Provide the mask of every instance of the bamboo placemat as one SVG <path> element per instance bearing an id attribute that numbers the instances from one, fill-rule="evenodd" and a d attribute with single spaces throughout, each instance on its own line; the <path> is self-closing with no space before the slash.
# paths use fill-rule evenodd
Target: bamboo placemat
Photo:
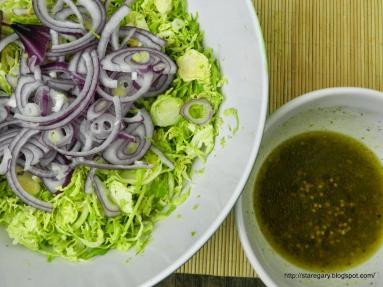
<path id="1" fill-rule="evenodd" d="M 270 111 L 274 110 L 289 100 L 304 93 L 320 88 L 340 86 L 357 86 L 383 90 L 383 0 L 253 0 L 263 31 L 268 54 L 270 81 Z M 188 262 L 177 271 L 182 273 L 205 274 L 223 276 L 242 276 L 251 277 L 256 275 L 247 261 L 241 248 L 234 224 L 234 217 L 232 212 L 225 222 L 207 244 Z"/>

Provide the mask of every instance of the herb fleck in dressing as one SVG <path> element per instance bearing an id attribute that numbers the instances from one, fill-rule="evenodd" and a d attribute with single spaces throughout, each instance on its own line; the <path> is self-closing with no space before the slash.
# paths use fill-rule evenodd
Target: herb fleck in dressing
<path id="1" fill-rule="evenodd" d="M 268 157 L 261 168 L 255 186 L 255 211 L 261 230 L 274 249 L 289 261 L 305 269 L 324 272 L 345 270 L 364 261 L 376 252 L 383 240 L 383 172 L 382 165 L 373 152 L 361 143 L 352 138 L 338 133 L 325 131 L 315 131 L 298 135 L 286 141 L 276 148 Z"/>

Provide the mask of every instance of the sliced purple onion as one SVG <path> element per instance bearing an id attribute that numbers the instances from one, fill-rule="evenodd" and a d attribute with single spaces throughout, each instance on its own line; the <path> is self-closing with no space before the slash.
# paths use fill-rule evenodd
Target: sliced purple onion
<path id="1" fill-rule="evenodd" d="M 40 86 L 35 93 L 34 102 L 39 108 L 41 116 L 46 116 L 50 113 L 52 112 L 52 101 L 49 95 L 49 88 L 46 86 Z"/>
<path id="2" fill-rule="evenodd" d="M 1 38 L 0 45 L 0 52 L 7 46 L 12 43 L 18 40 L 19 38 L 17 34 L 15 33 L 13 33 L 2 39 Z"/>
<path id="3" fill-rule="evenodd" d="M 59 179 L 55 178 L 45 177 L 43 178 L 43 182 L 48 191 L 54 194 L 57 194 L 59 191 L 59 187 L 63 187 L 62 188 L 66 186 L 70 183 L 71 177 L 73 173 L 73 170 L 68 170 L 68 171 L 65 175 L 65 176 Z"/>
<path id="4" fill-rule="evenodd" d="M 122 94 L 114 96 L 120 96 L 126 101 L 135 101 L 142 97 L 151 89 L 151 85 L 153 80 L 153 73 L 150 72 L 138 75 L 136 80 L 132 80 L 130 75 L 126 74 L 122 74 L 118 79 L 118 87 L 116 90 Z M 113 94 L 117 92 L 112 92 Z"/>
<path id="5" fill-rule="evenodd" d="M 69 64 L 65 62 L 55 62 L 51 63 L 45 64 L 41 66 L 41 70 L 45 73 L 54 72 L 68 72 Z"/>
<path id="6" fill-rule="evenodd" d="M 58 32 L 72 34 L 83 34 L 84 32 L 83 26 L 79 23 L 77 23 L 69 21 L 60 21 L 56 19 L 51 16 L 48 10 L 48 6 L 46 2 L 46 0 L 32 0 L 34 11 L 36 15 L 45 26 Z"/>
<path id="7" fill-rule="evenodd" d="M 146 98 L 155 96 L 161 94 L 167 90 L 173 81 L 175 77 L 175 74 L 168 74 L 154 73 L 154 79 L 149 90 L 144 96 Z"/>
<path id="8" fill-rule="evenodd" d="M 79 8 L 70 0 L 63 0 L 63 1 L 72 11 L 74 13 L 72 14 L 76 16 L 79 23 L 83 28 L 84 26 L 84 20 Z"/>
<path id="9" fill-rule="evenodd" d="M 55 178 L 57 175 L 57 173 L 52 171 L 39 168 L 35 166 L 29 166 L 27 169 L 25 162 L 21 160 L 18 160 L 17 164 L 22 166 L 24 169 L 25 170 L 31 173 L 32 175 L 37 176 L 41 178 Z"/>
<path id="10" fill-rule="evenodd" d="M 56 62 L 47 64 L 41 66 L 41 69 L 43 73 L 50 73 L 55 72 L 53 73 L 60 72 L 66 74 L 67 74 L 74 83 L 75 85 L 83 87 L 84 85 L 85 79 L 80 75 L 75 72 L 70 71 L 70 66 L 65 62 Z M 83 73 L 86 74 L 87 72 L 85 65 Z M 64 80 L 71 81 L 68 79 L 63 78 L 62 80 Z M 72 86 L 73 88 L 73 83 Z"/>
<path id="11" fill-rule="evenodd" d="M 101 33 L 105 24 L 105 10 L 103 6 L 99 0 L 78 0 L 77 4 L 85 8 L 85 9 L 92 18 L 92 27 L 91 31 L 87 32 L 83 29 L 81 24 L 72 22 L 76 27 L 76 29 L 69 32 L 62 31 L 68 29 L 69 26 L 63 25 L 63 29 L 56 27 L 56 29 L 52 26 L 51 28 L 56 31 L 66 34 L 80 34 L 84 35 L 75 40 L 70 42 L 57 45 L 53 45 L 51 49 L 48 52 L 48 56 L 52 57 L 63 56 L 69 54 L 73 54 L 77 52 L 93 46 L 97 45 L 96 36 L 94 35 Z M 60 20 L 59 23 L 65 23 L 70 21 L 64 20 Z M 67 16 L 78 14 L 73 12 Z M 78 27 L 80 30 L 75 31 Z M 40 1 L 42 0 L 35 0 Z"/>
<path id="12" fill-rule="evenodd" d="M 144 121 L 144 117 L 141 112 L 141 110 L 137 112 L 134 116 L 128 117 L 127 117 L 123 119 L 125 123 L 142 123 Z"/>
<path id="13" fill-rule="evenodd" d="M 101 116 L 103 114 L 112 106 L 112 102 L 104 100 L 105 99 L 99 99 L 90 106 L 87 113 L 87 118 L 88 120 L 92 120 L 96 118 Z"/>
<path id="14" fill-rule="evenodd" d="M 48 76 L 42 75 L 43 81 L 48 87 L 62 91 L 67 91 L 65 92 L 71 91 L 75 86 L 75 82 L 74 84 L 73 80 L 62 79 L 58 79 L 52 78 Z"/>
<path id="15" fill-rule="evenodd" d="M 131 124 L 125 131 L 130 134 L 136 138 L 136 142 L 134 144 L 129 140 L 119 138 L 112 143 L 103 153 L 103 158 L 109 162 L 116 165 L 128 165 L 140 160 L 146 153 L 151 146 L 150 139 L 153 135 L 154 129 L 149 113 L 145 110 L 141 110 L 141 113 L 144 119 L 143 123 L 139 123 Z"/>
<path id="16" fill-rule="evenodd" d="M 130 143 L 134 143 L 138 141 L 137 140 L 136 137 L 124 131 L 122 131 L 118 134 L 118 138 L 121 139 L 122 139 Z"/>
<path id="17" fill-rule="evenodd" d="M 21 114 L 27 114 L 25 110 L 25 108 L 30 99 L 34 94 L 34 92 L 43 84 L 39 81 L 36 81 L 34 77 L 32 76 L 21 76 L 18 82 L 18 84 L 15 91 L 15 98 L 16 100 L 17 108 Z"/>
<path id="18" fill-rule="evenodd" d="M 0 105 L 0 123 L 4 122 L 8 117 L 9 116 L 9 112 L 7 108 L 6 110 L 6 107 L 2 105 Z"/>
<path id="19" fill-rule="evenodd" d="M 116 121 L 116 117 L 111 114 L 107 113 L 106 113 L 97 118 L 95 118 L 92 122 L 90 126 L 90 131 L 93 137 L 99 140 L 105 140 L 110 134 Z"/>
<path id="20" fill-rule="evenodd" d="M 151 146 L 150 140 L 155 131 L 149 114 L 146 110 L 137 110 L 135 103 L 138 99 L 159 94 L 169 87 L 176 71 L 175 63 L 160 51 L 166 43 L 149 32 L 135 27 L 120 27 L 120 22 L 130 11 L 127 0 L 106 23 L 105 9 L 99 0 L 58 0 L 50 12 L 45 0 L 32 0 L 35 12 L 43 25 L 27 25 L 14 23 L 10 25 L 16 32 L 0 41 L 0 51 L 9 44 L 14 42 L 25 50 L 20 60 L 20 68 L 18 77 L 7 76 L 8 81 L 15 86 L 13 97 L 0 98 L 0 173 L 6 174 L 10 186 L 18 197 L 28 204 L 43 211 L 51 212 L 53 207 L 49 202 L 44 202 L 27 193 L 17 180 L 16 166 L 22 167 L 33 175 L 40 177 L 48 190 L 54 194 L 58 193 L 58 186 L 66 186 L 70 181 L 74 168 L 78 166 L 87 166 L 91 169 L 87 177 L 85 192 L 89 192 L 92 184 L 107 216 L 116 216 L 120 214 L 119 207 L 109 200 L 106 188 L 100 178 L 95 175 L 96 169 L 126 170 L 152 168 L 149 164 L 140 161 Z M 158 149 L 151 148 L 170 169 L 173 165 Z M 133 38 L 143 47 L 135 48 L 124 48 Z M 92 26 L 88 32 L 84 27 L 84 23 L 91 21 Z M 95 38 L 97 34 L 101 35 L 100 41 Z"/>
<path id="21" fill-rule="evenodd" d="M 56 157 L 57 153 L 55 150 L 49 150 L 40 161 L 40 165 L 43 167 L 47 167 Z"/>
<path id="22" fill-rule="evenodd" d="M 156 147 L 152 145 L 150 148 L 150 150 L 158 156 L 163 164 L 167 166 L 170 170 L 173 170 L 175 167 L 173 163 L 163 154 L 161 150 Z"/>
<path id="23" fill-rule="evenodd" d="M 157 50 L 149 48 L 125 48 L 111 53 L 106 56 L 101 62 L 102 68 L 109 71 L 131 73 L 135 72 L 144 73 L 148 71 L 152 71 L 157 73 L 166 74 L 175 74 L 177 69 L 175 63 L 165 54 Z"/>
<path id="24" fill-rule="evenodd" d="M 68 70 L 74 73 L 85 74 L 86 72 L 86 70 L 85 63 L 82 57 L 83 51 L 78 51 L 80 52 L 75 53 L 69 63 Z"/>
<path id="25" fill-rule="evenodd" d="M 127 27 L 122 27 L 120 30 L 119 37 L 124 39 L 123 40 L 122 44 L 121 42 L 121 47 L 123 47 L 130 41 L 128 40 L 134 39 L 138 41 L 143 47 L 150 48 L 158 50 L 161 50 L 166 45 L 166 41 L 154 35 L 148 31 L 137 27 L 131 26 L 125 26 Z"/>
<path id="26" fill-rule="evenodd" d="M 23 54 L 20 59 L 20 74 L 22 75 L 26 75 L 30 73 L 31 72 L 28 66 L 27 59 L 27 54 Z"/>
<path id="27" fill-rule="evenodd" d="M 90 194 L 93 192 L 93 186 L 94 178 L 96 170 L 97 169 L 91 168 L 87 175 L 86 181 L 85 183 L 85 187 L 84 189 L 85 193 Z"/>
<path id="28" fill-rule="evenodd" d="M 79 158 L 81 159 L 74 160 L 72 166 L 86 166 L 90 167 L 94 169 L 113 170 L 126 170 L 147 169 L 152 167 L 152 166 L 148 164 L 143 162 L 137 161 L 130 165 L 120 165 L 101 163 L 97 162 L 88 160 L 86 160 Z"/>
<path id="29" fill-rule="evenodd" d="M 94 50 L 90 56 L 88 53 L 84 53 L 84 58 L 87 64 L 88 72 L 86 80 L 85 85 L 81 93 L 66 109 L 61 111 L 54 114 L 49 115 L 45 117 L 36 117 L 19 114 L 15 115 L 15 117 L 27 122 L 36 123 L 40 124 L 39 128 L 44 129 L 52 129 L 66 125 L 83 112 L 83 110 L 87 107 L 95 92 L 97 86 L 99 71 L 98 59 Z M 17 92 L 16 94 L 16 100 L 17 98 Z M 41 126 L 48 125 L 45 127 Z"/>
<path id="30" fill-rule="evenodd" d="M 130 8 L 126 5 L 123 5 L 114 13 L 106 24 L 101 34 L 101 37 L 97 48 L 97 52 L 100 59 L 104 58 L 106 53 L 108 44 L 110 40 L 112 33 L 119 27 L 120 23 L 130 12 Z M 101 70 L 101 75 L 100 79 L 102 84 L 103 85 L 108 88 L 117 88 L 117 81 L 110 78 L 104 70 Z"/>
<path id="31" fill-rule="evenodd" d="M 7 147 L 6 147 L 3 152 L 1 161 L 0 166 L 0 173 L 1 175 L 5 175 L 8 172 L 10 163 L 12 158 L 12 154 L 9 148 Z"/>
<path id="32" fill-rule="evenodd" d="M 108 217 L 115 217 L 119 215 L 121 213 L 119 207 L 115 204 L 109 200 L 106 187 L 105 187 L 104 183 L 100 180 L 98 176 L 93 176 L 94 182 L 94 189 L 101 204 L 104 210 L 105 215 Z"/>
<path id="33" fill-rule="evenodd" d="M 100 59 L 104 58 L 105 55 L 107 50 L 108 43 L 113 32 L 118 26 L 119 28 L 120 23 L 130 12 L 130 8 L 126 5 L 124 4 L 116 11 L 105 25 L 105 26 L 101 34 L 101 36 L 97 49 L 98 55 Z"/>
<path id="34" fill-rule="evenodd" d="M 132 80 L 130 75 L 125 73 L 119 73 L 120 75 L 117 80 L 118 86 L 109 93 L 98 87 L 97 93 L 105 99 L 111 102 L 115 96 L 119 97 L 122 103 L 127 103 L 136 101 L 141 98 L 146 96 L 148 92 L 152 89 L 153 74 L 152 72 L 148 72 L 141 75 L 137 75 L 137 79 L 134 81 Z"/>
<path id="35" fill-rule="evenodd" d="M 49 27 L 44 26 L 40 25 L 22 24 L 15 23 L 10 25 L 10 26 L 15 32 L 17 34 L 30 58 L 35 55 L 36 59 L 35 65 L 40 65 L 44 61 L 50 39 Z"/>
<path id="36" fill-rule="evenodd" d="M 53 130 L 45 131 L 44 131 L 42 135 L 44 143 L 46 143 L 48 146 L 53 144 L 54 145 L 58 147 L 61 147 L 69 144 L 72 143 L 74 135 L 74 128 L 70 123 L 69 125 L 59 128 Z"/>
<path id="37" fill-rule="evenodd" d="M 114 102 L 116 113 L 116 119 L 114 124 L 113 125 L 112 130 L 110 134 L 101 145 L 86 151 L 68 151 L 61 149 L 56 146 L 49 143 L 50 146 L 60 153 L 64 155 L 69 156 L 84 157 L 93 155 L 99 153 L 103 151 L 109 146 L 110 146 L 117 136 L 121 125 L 121 106 L 118 97 L 116 97 L 115 99 L 114 97 Z"/>
<path id="38" fill-rule="evenodd" d="M 0 146 L 1 148 L 5 146 L 5 142 L 8 142 L 8 140 L 12 140 L 20 133 L 21 129 L 19 128 L 15 129 L 12 130 L 8 131 L 7 131 L 1 135 L 0 140 Z"/>
<path id="39" fill-rule="evenodd" d="M 103 69 L 117 73 L 120 73 L 120 78 L 125 79 L 125 83 L 128 83 L 129 92 L 135 91 L 134 97 L 151 97 L 162 93 L 169 87 L 175 76 L 176 70 L 176 66 L 174 62 L 164 54 L 158 50 L 147 48 L 125 48 L 109 54 L 101 62 Z M 100 88 L 96 91 L 105 98 L 110 100 L 111 95 L 107 92 Z M 119 91 L 124 88 L 121 84 L 121 81 L 117 81 L 117 87 L 112 91 L 116 90 Z M 124 98 L 123 102 L 129 98 Z M 150 85 L 148 82 L 150 78 Z"/>
<path id="40" fill-rule="evenodd" d="M 22 147 L 21 153 L 23 153 L 25 158 L 25 168 L 27 169 L 33 165 L 34 165 L 38 164 L 40 160 L 43 156 L 43 151 L 36 146 L 32 144 L 26 143 L 23 148 Z"/>
<path id="41" fill-rule="evenodd" d="M 64 1 L 62 0 L 57 0 L 54 6 L 52 7 L 51 12 L 54 15 L 59 11 L 62 9 L 63 9 L 64 3 Z"/>
<path id="42" fill-rule="evenodd" d="M 27 204 L 36 208 L 47 212 L 51 212 L 53 208 L 51 203 L 46 202 L 42 201 L 26 192 L 21 185 L 18 180 L 16 172 L 17 159 L 23 146 L 32 136 L 36 135 L 39 131 L 34 130 L 30 130 L 24 129 L 14 140 L 15 144 L 12 145 L 11 152 L 13 154 L 8 171 L 6 175 L 9 185 L 12 189 L 15 194 L 23 201 Z"/>
<path id="43" fill-rule="evenodd" d="M 193 99 L 185 103 L 181 109 L 181 115 L 186 119 L 192 123 L 200 125 L 203 125 L 210 121 L 213 115 L 213 109 L 209 101 L 205 99 L 201 98 L 199 99 Z M 198 109 L 197 114 L 198 118 L 194 115 L 193 115 L 193 108 L 194 108 Z"/>

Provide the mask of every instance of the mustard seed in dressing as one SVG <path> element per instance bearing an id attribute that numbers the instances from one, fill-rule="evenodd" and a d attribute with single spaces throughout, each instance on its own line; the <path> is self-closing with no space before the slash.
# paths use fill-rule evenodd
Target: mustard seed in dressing
<path id="1" fill-rule="evenodd" d="M 325 272 L 345 270 L 366 260 L 376 252 L 383 240 L 383 168 L 377 157 L 365 145 L 350 137 L 338 133 L 326 131 L 314 131 L 298 135 L 284 142 L 270 154 L 262 165 L 255 184 L 254 197 L 256 216 L 263 234 L 276 251 L 289 261 L 308 270 Z"/>

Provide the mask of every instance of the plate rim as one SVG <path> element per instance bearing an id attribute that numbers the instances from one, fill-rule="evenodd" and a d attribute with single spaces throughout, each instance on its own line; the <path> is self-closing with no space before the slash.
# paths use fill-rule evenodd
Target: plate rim
<path id="1" fill-rule="evenodd" d="M 260 121 L 257 130 L 255 130 L 255 135 L 252 149 L 244 172 L 231 197 L 217 218 L 215 219 L 210 228 L 205 231 L 194 244 L 187 249 L 180 257 L 166 268 L 151 278 L 140 285 L 142 287 L 148 287 L 153 286 L 169 276 L 181 266 L 187 262 L 193 255 L 199 251 L 221 225 L 235 205 L 241 194 L 246 184 L 252 170 L 261 142 L 265 126 L 269 99 L 269 80 L 267 55 L 264 38 L 262 32 L 261 26 L 258 17 L 256 13 L 256 9 L 251 0 L 245 0 L 247 8 L 250 12 L 250 14 L 252 25 L 255 29 L 255 38 L 259 43 L 261 50 L 261 63 L 263 72 L 260 78 L 258 78 L 264 88 L 261 97 L 263 98 L 259 117 Z"/>

